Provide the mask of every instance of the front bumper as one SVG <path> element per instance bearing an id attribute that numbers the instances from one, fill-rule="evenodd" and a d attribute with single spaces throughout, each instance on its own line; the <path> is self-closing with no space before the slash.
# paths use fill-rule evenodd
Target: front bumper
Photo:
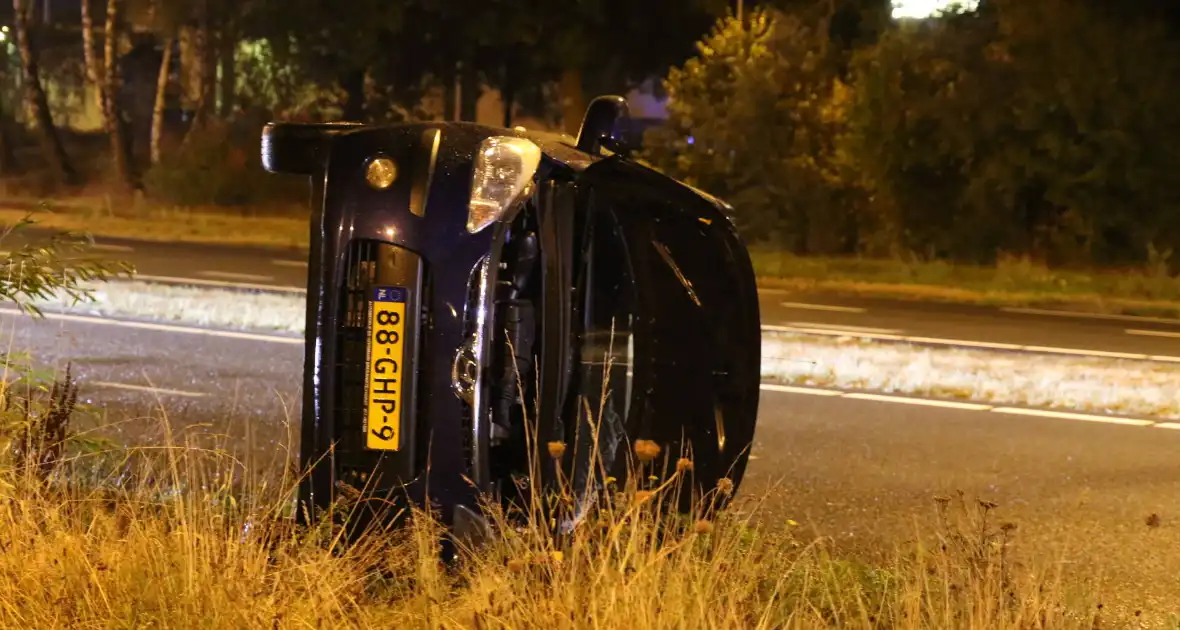
<path id="1" fill-rule="evenodd" d="M 355 239 L 345 244 L 338 271 L 339 282 L 322 289 L 315 336 L 309 336 L 308 357 L 315 369 L 309 370 L 305 398 L 302 464 L 312 471 L 301 497 L 305 504 L 326 508 L 348 486 L 380 505 L 399 505 L 404 501 L 439 508 L 441 520 L 452 525 L 456 516 L 475 514 L 480 484 L 471 482 L 485 477 L 487 444 L 481 427 L 488 423 L 477 411 L 487 405 L 482 331 L 486 328 L 487 256 L 467 268 L 431 266 L 424 257 L 405 247 L 377 240 Z"/>
<path id="2" fill-rule="evenodd" d="M 316 517 L 304 510 L 322 510 L 339 498 L 344 482 L 374 498 L 373 505 L 407 500 L 438 508 L 443 523 L 451 526 L 456 512 L 475 509 L 482 489 L 470 482 L 484 476 L 486 447 L 478 437 L 488 420 L 475 412 L 481 404 L 479 387 L 467 399 L 451 384 L 458 351 L 471 345 L 476 327 L 486 324 L 479 316 L 481 269 L 493 248 L 493 229 L 470 235 L 464 230 L 472 156 L 469 151 L 479 144 L 457 133 L 434 140 L 428 131 L 410 127 L 369 131 L 335 137 L 323 173 L 313 177 L 313 216 L 310 239 L 304 394 L 300 457 L 305 476 L 300 490 L 301 518 Z M 377 364 L 385 352 L 371 326 L 380 313 L 405 313 L 404 328 L 384 328 L 385 335 L 399 334 L 402 355 L 396 421 L 371 401 L 370 393 L 387 394 L 394 383 L 374 380 L 371 369 L 392 369 L 392 363 Z M 372 155 L 387 155 L 402 169 L 397 184 L 385 190 L 374 190 L 364 180 L 365 166 Z M 381 287 L 405 295 L 394 309 L 374 306 L 373 292 Z M 396 440 L 370 440 L 373 430 L 396 433 Z M 481 358 L 471 370 L 476 381 L 486 368 Z"/>
<path id="3" fill-rule="evenodd" d="M 331 439 L 335 446 L 338 481 L 359 489 L 379 490 L 386 486 L 403 484 L 419 477 L 421 470 L 418 413 L 418 379 L 423 323 L 428 321 L 428 313 L 423 309 L 425 265 L 421 257 L 407 249 L 379 241 L 359 240 L 350 243 L 344 257 L 344 278 L 336 299 L 340 319 L 333 333 L 336 350 L 333 360 L 336 376 L 332 408 L 325 411 L 333 418 Z"/>

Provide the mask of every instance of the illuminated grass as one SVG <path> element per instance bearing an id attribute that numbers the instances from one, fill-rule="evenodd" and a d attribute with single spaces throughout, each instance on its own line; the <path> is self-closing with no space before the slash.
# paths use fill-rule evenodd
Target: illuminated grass
<path id="1" fill-rule="evenodd" d="M 113 316 L 122 316 L 191 325 L 249 330 L 302 333 L 305 325 L 304 316 L 305 297 L 301 294 L 257 293 L 253 292 L 164 285 L 141 282 L 108 282 L 94 286 L 93 301 L 77 304 L 63 296 L 54 300 L 38 302 L 39 306 L 74 313 L 94 313 Z"/>
<path id="2" fill-rule="evenodd" d="M 892 560 L 876 566 L 835 553 L 825 541 L 804 540 L 783 527 L 762 521 L 759 497 L 750 497 L 728 512 L 682 517 L 664 512 L 659 499 L 692 474 L 691 460 L 682 461 L 672 479 L 625 487 L 570 536 L 560 541 L 535 526 L 512 527 L 500 510 L 491 510 L 496 535 L 481 547 L 464 546 L 455 565 L 439 563 L 439 522 L 416 510 L 404 531 L 372 532 L 352 545 L 343 546 L 331 526 L 302 531 L 289 520 L 292 475 L 248 469 L 222 446 L 180 435 L 154 451 L 110 447 L 101 451 L 73 449 L 47 473 L 9 455 L 0 460 L 0 627 L 353 628 L 505 629 L 528 628 L 730 629 L 827 628 L 962 628 L 988 630 L 1093 628 L 1099 609 L 1087 583 L 1067 580 L 1051 558 L 1025 557 L 1013 545 L 1014 529 L 998 520 L 995 506 L 970 500 L 937 502 L 945 516 L 914 544 L 899 544 Z M 635 444 L 639 458 L 657 451 L 655 443 Z"/>
<path id="3" fill-rule="evenodd" d="M 309 241 L 309 218 L 303 215 L 281 216 L 248 216 L 213 210 L 169 208 L 122 209 L 112 211 L 82 207 L 52 212 L 36 211 L 31 214 L 40 228 L 91 234 L 96 237 L 120 238 L 175 243 L 193 243 L 307 249 Z M 7 225 L 16 223 L 30 214 L 27 210 L 0 209 L 0 224 Z"/>
<path id="4" fill-rule="evenodd" d="M 764 378 L 788 384 L 853 389 L 1075 411 L 1180 419 L 1180 398 L 1176 394 L 1176 383 L 1180 381 L 1180 364 L 1159 363 L 1108 358 L 1062 356 L 951 348 L 930 348 L 903 343 L 870 341 L 855 338 L 784 333 L 764 334 L 762 371 Z"/>

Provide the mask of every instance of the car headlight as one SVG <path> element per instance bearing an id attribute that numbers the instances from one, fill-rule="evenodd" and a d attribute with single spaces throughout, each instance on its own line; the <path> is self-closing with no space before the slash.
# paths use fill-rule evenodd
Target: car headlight
<path id="1" fill-rule="evenodd" d="M 541 151 L 539 147 L 527 139 L 515 137 L 495 136 L 483 140 L 476 156 L 473 172 L 468 218 L 466 226 L 469 233 L 477 233 L 496 221 L 514 204 L 529 187 L 540 163 Z"/>

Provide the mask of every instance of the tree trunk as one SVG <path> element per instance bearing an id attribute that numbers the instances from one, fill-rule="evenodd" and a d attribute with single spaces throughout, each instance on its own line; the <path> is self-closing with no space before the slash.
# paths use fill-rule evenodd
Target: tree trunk
<path id="1" fill-rule="evenodd" d="M 8 131 L 8 120 L 5 112 L 0 111 L 0 176 L 12 174 L 16 171 L 17 165 L 13 149 Z"/>
<path id="2" fill-rule="evenodd" d="M 515 82 L 516 75 L 512 55 L 504 63 L 504 71 L 502 92 L 503 112 L 503 126 L 506 128 L 512 128 L 514 113 L 516 87 Z"/>
<path id="3" fill-rule="evenodd" d="M 150 151 L 150 158 L 153 165 L 158 164 L 161 157 L 161 141 L 163 122 L 166 103 L 166 95 L 175 40 L 175 36 L 169 36 L 165 42 L 160 69 L 158 74 L 155 99 L 151 124 Z"/>
<path id="4" fill-rule="evenodd" d="M 12 121 L 7 99 L 0 100 L 0 175 L 7 175 L 16 172 L 19 166 L 12 143 L 13 137 L 10 132 Z M 3 65 L 0 69 L 0 85 L 9 85 L 9 77 L 7 72 L 8 64 L 7 56 L 4 51 L 0 50 L 0 61 Z"/>
<path id="5" fill-rule="evenodd" d="M 341 86 L 347 95 L 347 99 L 342 114 L 344 121 L 365 122 L 365 72 L 362 68 L 345 74 L 341 81 Z"/>
<path id="6" fill-rule="evenodd" d="M 582 74 L 580 69 L 567 68 L 563 72 L 560 80 L 559 91 L 561 100 L 563 127 L 566 133 L 576 137 L 580 129 L 586 106 L 582 81 Z"/>
<path id="7" fill-rule="evenodd" d="M 109 129 L 109 114 L 103 89 L 104 81 L 100 75 L 100 71 L 94 50 L 93 21 L 90 8 L 90 0 L 81 0 L 81 26 L 82 30 L 84 66 L 87 78 L 94 91 L 95 102 L 103 121 L 104 129 Z"/>
<path id="8" fill-rule="evenodd" d="M 63 185 L 73 185 L 77 180 L 77 174 L 72 166 L 53 121 L 45 91 L 41 83 L 36 50 L 31 41 L 27 20 L 25 0 L 13 0 L 14 18 L 14 29 L 20 55 L 26 98 L 37 127 L 38 138 L 53 177 L 56 182 Z"/>
<path id="9" fill-rule="evenodd" d="M 182 142 L 182 147 L 188 146 L 197 133 L 206 126 L 210 104 L 210 96 L 212 81 L 210 74 L 210 20 L 208 0 L 203 0 L 201 4 L 199 24 L 195 34 L 194 51 L 195 62 L 198 68 L 198 100 L 195 106 L 193 118 Z"/>
<path id="10" fill-rule="evenodd" d="M 219 116 L 223 119 L 227 119 L 232 116 L 236 103 L 236 68 L 235 55 L 238 42 L 238 37 L 235 23 L 227 17 L 223 22 L 218 41 L 219 49 L 218 61 L 221 71 Z"/>
<path id="11" fill-rule="evenodd" d="M 480 88 L 477 74 L 472 62 L 464 62 L 460 69 L 460 120 L 468 122 L 476 122 L 478 115 L 478 102 L 480 95 Z"/>
<path id="12" fill-rule="evenodd" d="M 455 64 L 451 63 L 446 65 L 443 72 L 442 81 L 444 85 L 444 111 L 443 116 L 445 121 L 452 121 L 456 119 L 457 75 L 455 71 Z"/>
<path id="13" fill-rule="evenodd" d="M 202 104 L 201 120 L 207 124 L 218 112 L 218 87 L 217 80 L 218 58 L 218 31 L 221 26 L 219 20 L 223 18 L 210 4 L 218 5 L 217 0 L 203 0 L 204 12 L 202 46 L 201 50 L 203 63 Z"/>
<path id="14" fill-rule="evenodd" d="M 105 96 L 108 116 L 107 129 L 116 176 L 120 184 L 130 188 L 136 187 L 136 179 L 134 174 L 127 127 L 119 103 L 119 97 L 121 85 L 120 61 L 118 51 L 119 33 L 118 28 L 119 12 L 119 0 L 107 0 L 106 24 L 104 34 L 104 78 L 102 91 Z"/>

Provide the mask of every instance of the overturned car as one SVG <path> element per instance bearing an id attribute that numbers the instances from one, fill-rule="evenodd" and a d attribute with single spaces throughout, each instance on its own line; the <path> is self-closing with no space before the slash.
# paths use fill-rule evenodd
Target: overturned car
<path id="1" fill-rule="evenodd" d="M 694 462 L 685 498 L 707 492 L 723 479 L 740 484 L 753 438 L 759 399 L 760 343 L 759 307 L 750 259 L 730 222 L 728 205 L 631 160 L 619 129 L 627 114 L 623 99 L 604 96 L 591 103 L 576 142 L 556 136 L 453 122 L 391 125 L 271 123 L 263 131 L 263 162 L 270 172 L 306 175 L 311 179 L 312 199 L 301 460 L 310 471 L 299 495 L 307 514 L 330 505 L 345 484 L 374 495 L 432 504 L 452 529 L 481 524 L 484 498 L 514 501 L 528 488 L 544 487 L 561 474 L 589 501 L 608 478 L 625 479 L 636 441 L 660 445 L 660 466 L 674 467 L 683 452 Z"/>

